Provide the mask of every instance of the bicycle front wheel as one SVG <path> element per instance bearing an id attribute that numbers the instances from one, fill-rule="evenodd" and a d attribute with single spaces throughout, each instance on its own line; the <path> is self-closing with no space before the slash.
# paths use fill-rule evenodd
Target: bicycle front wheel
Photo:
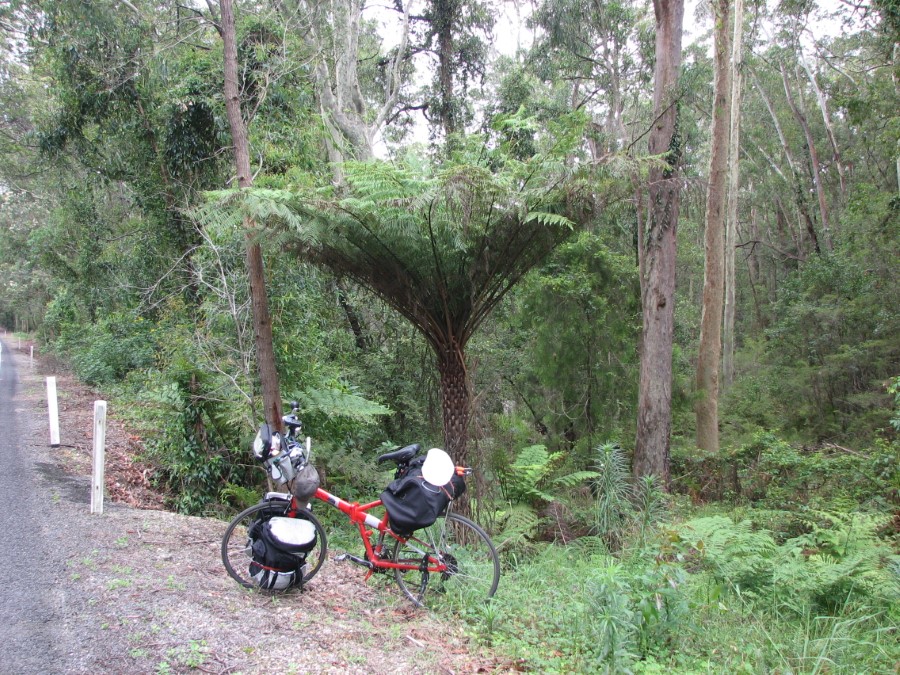
<path id="1" fill-rule="evenodd" d="M 252 524 L 259 520 L 265 520 L 277 516 L 287 516 L 290 502 L 281 500 L 270 500 L 253 506 L 238 514 L 228 526 L 222 540 L 221 553 L 223 563 L 229 575 L 242 586 L 249 588 L 258 588 L 252 579 L 250 573 L 251 556 L 249 531 Z M 306 509 L 299 509 L 294 517 L 305 519 L 312 523 L 316 530 L 317 540 L 315 548 L 307 554 L 304 568 L 303 583 L 307 582 L 318 572 L 325 560 L 327 549 L 327 541 L 324 528 L 311 512 Z"/>
<path id="2" fill-rule="evenodd" d="M 403 593 L 418 606 L 432 607 L 446 602 L 462 604 L 487 600 L 493 596 L 499 584 L 500 567 L 496 549 L 485 531 L 470 519 L 454 513 L 439 518 L 432 526 L 418 530 L 406 541 L 397 541 L 394 549 L 393 562 L 408 565 L 410 569 L 395 569 L 395 578 Z M 442 572 L 429 572 L 426 568 L 444 564 L 447 568 Z"/>

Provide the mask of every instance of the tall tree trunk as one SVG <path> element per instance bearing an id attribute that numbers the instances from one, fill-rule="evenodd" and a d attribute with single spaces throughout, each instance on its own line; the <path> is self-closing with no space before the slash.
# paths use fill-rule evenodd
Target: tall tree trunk
<path id="1" fill-rule="evenodd" d="M 754 315 L 755 319 L 754 328 L 757 332 L 765 328 L 765 321 L 760 307 L 760 303 L 757 292 L 757 286 L 760 280 L 760 259 L 757 250 L 757 244 L 760 240 L 758 221 L 758 213 L 756 205 L 751 201 L 750 212 L 749 239 L 753 243 L 747 255 L 748 274 L 754 305 Z M 749 195 L 753 195 L 753 185 L 751 181 L 748 190 Z"/>
<path id="2" fill-rule="evenodd" d="M 799 62 L 806 73 L 815 91 L 819 108 L 822 115 L 826 131 L 832 150 L 833 160 L 839 176 L 841 199 L 846 200 L 846 178 L 840 151 L 837 142 L 833 124 L 832 124 L 828 110 L 825 94 L 820 87 L 813 71 L 803 54 L 802 49 L 798 47 L 797 52 Z"/>
<path id="3" fill-rule="evenodd" d="M 734 30 L 732 44 L 732 78 L 729 143 L 729 174 L 727 224 L 725 256 L 725 305 L 723 331 L 723 377 L 725 389 L 733 384 L 735 341 L 734 329 L 735 321 L 735 259 L 737 242 L 737 233 L 739 174 L 740 131 L 741 113 L 743 0 L 736 0 L 734 8 Z"/>
<path id="4" fill-rule="evenodd" d="M 709 452 L 718 452 L 719 447 L 717 410 L 719 387 L 719 373 L 724 292 L 724 249 L 728 139 L 730 115 L 731 77 L 729 61 L 730 53 L 730 32 L 729 17 L 731 0 L 716 0 L 714 7 L 715 18 L 714 47 L 715 54 L 714 103 L 712 125 L 712 136 L 706 204 L 705 227 L 705 268 L 702 301 L 700 335 L 696 376 L 696 441 L 698 447 Z"/>
<path id="5" fill-rule="evenodd" d="M 792 179 L 791 184 L 794 194 L 794 200 L 798 210 L 805 223 L 807 231 L 813 244 L 816 253 L 820 253 L 818 238 L 809 210 L 806 198 L 806 188 L 802 179 L 771 101 L 765 91 L 755 73 L 751 69 L 750 73 L 753 77 L 754 83 L 769 113 L 771 118 L 790 169 Z"/>
<path id="6" fill-rule="evenodd" d="M 642 330 L 638 417 L 633 469 L 634 476 L 655 475 L 667 490 L 669 481 L 669 455 L 671 436 L 672 347 L 673 343 L 676 239 L 679 210 L 681 140 L 678 130 L 678 91 L 684 10 L 683 0 L 654 0 L 656 23 L 656 62 L 654 76 L 654 123 L 649 136 L 650 155 L 665 155 L 666 167 L 654 166 L 649 175 L 649 210 L 646 236 L 642 237 L 641 256 Z"/>
<path id="7" fill-rule="evenodd" d="M 444 132 L 447 138 L 459 130 L 459 117 L 456 98 L 454 94 L 455 74 L 455 49 L 454 30 L 458 22 L 461 9 L 461 0 L 432 0 L 438 49 L 438 79 L 440 103 L 439 119 Z"/>
<path id="8" fill-rule="evenodd" d="M 275 429 L 282 431 L 282 408 L 277 371 L 275 363 L 271 320 L 268 307 L 262 254 L 261 249 L 255 238 L 256 223 L 245 217 L 244 224 L 245 229 L 246 261 L 248 270 L 257 354 L 258 367 L 263 400 L 265 420 Z M 248 135 L 241 111 L 238 77 L 236 34 L 232 0 L 220 0 L 221 16 L 221 30 L 224 46 L 224 86 L 226 110 L 232 136 L 235 163 L 239 188 L 247 188 L 252 186 Z"/>
<path id="9" fill-rule="evenodd" d="M 818 155 L 806 116 L 793 97 L 785 66 L 782 62 L 780 67 L 787 100 L 793 114 L 803 130 L 809 157 L 809 168 L 814 186 L 816 190 L 820 213 L 823 238 L 828 251 L 832 250 L 830 216 L 821 175 L 821 167 L 819 162 Z"/>

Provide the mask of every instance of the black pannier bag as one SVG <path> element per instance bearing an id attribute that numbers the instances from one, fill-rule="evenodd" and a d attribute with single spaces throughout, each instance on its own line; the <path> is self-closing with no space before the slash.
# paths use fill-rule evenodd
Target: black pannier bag
<path id="1" fill-rule="evenodd" d="M 445 512 L 450 502 L 463 494 L 466 488 L 464 478 L 454 474 L 450 482 L 443 486 L 436 486 L 426 481 L 422 475 L 422 468 L 425 458 L 421 457 L 411 462 L 405 474 L 390 483 L 380 497 L 388 513 L 390 526 L 395 533 L 407 536 L 416 530 L 432 525 L 440 515 Z"/>
<path id="2" fill-rule="evenodd" d="M 273 517 L 268 519 L 256 521 L 250 528 L 249 535 L 252 558 L 249 568 L 250 575 L 259 587 L 266 590 L 281 591 L 296 585 L 302 585 L 303 571 L 307 554 L 315 547 L 317 540 L 315 528 L 310 521 L 297 518 Z"/>

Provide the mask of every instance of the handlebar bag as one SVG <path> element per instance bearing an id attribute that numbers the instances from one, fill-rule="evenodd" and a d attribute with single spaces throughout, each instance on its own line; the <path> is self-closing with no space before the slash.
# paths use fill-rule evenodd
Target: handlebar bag
<path id="1" fill-rule="evenodd" d="M 387 511 L 391 528 L 397 534 L 408 535 L 415 531 L 432 525 L 440 515 L 444 514 L 450 502 L 465 492 L 465 483 L 462 477 L 456 476 L 444 486 L 435 486 L 424 479 L 421 468 L 425 458 L 419 458 L 411 462 L 405 474 L 390 483 L 380 497 Z"/>
<path id="2" fill-rule="evenodd" d="M 281 591 L 296 585 L 302 585 L 303 571 L 307 553 L 315 547 L 317 538 L 315 528 L 312 523 L 304 519 L 276 517 L 258 521 L 251 526 L 249 534 L 252 560 L 249 569 L 250 575 L 258 586 L 264 590 Z"/>

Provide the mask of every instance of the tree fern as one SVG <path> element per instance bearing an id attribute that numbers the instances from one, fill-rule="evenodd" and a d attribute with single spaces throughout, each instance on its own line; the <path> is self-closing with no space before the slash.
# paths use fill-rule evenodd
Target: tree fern
<path id="1" fill-rule="evenodd" d="M 372 423 L 376 417 L 390 414 L 392 410 L 382 405 L 337 387 L 328 388 L 312 388 L 297 392 L 292 396 L 301 404 L 301 408 L 304 413 L 318 414 L 327 417 L 343 417 L 365 423 Z"/>

